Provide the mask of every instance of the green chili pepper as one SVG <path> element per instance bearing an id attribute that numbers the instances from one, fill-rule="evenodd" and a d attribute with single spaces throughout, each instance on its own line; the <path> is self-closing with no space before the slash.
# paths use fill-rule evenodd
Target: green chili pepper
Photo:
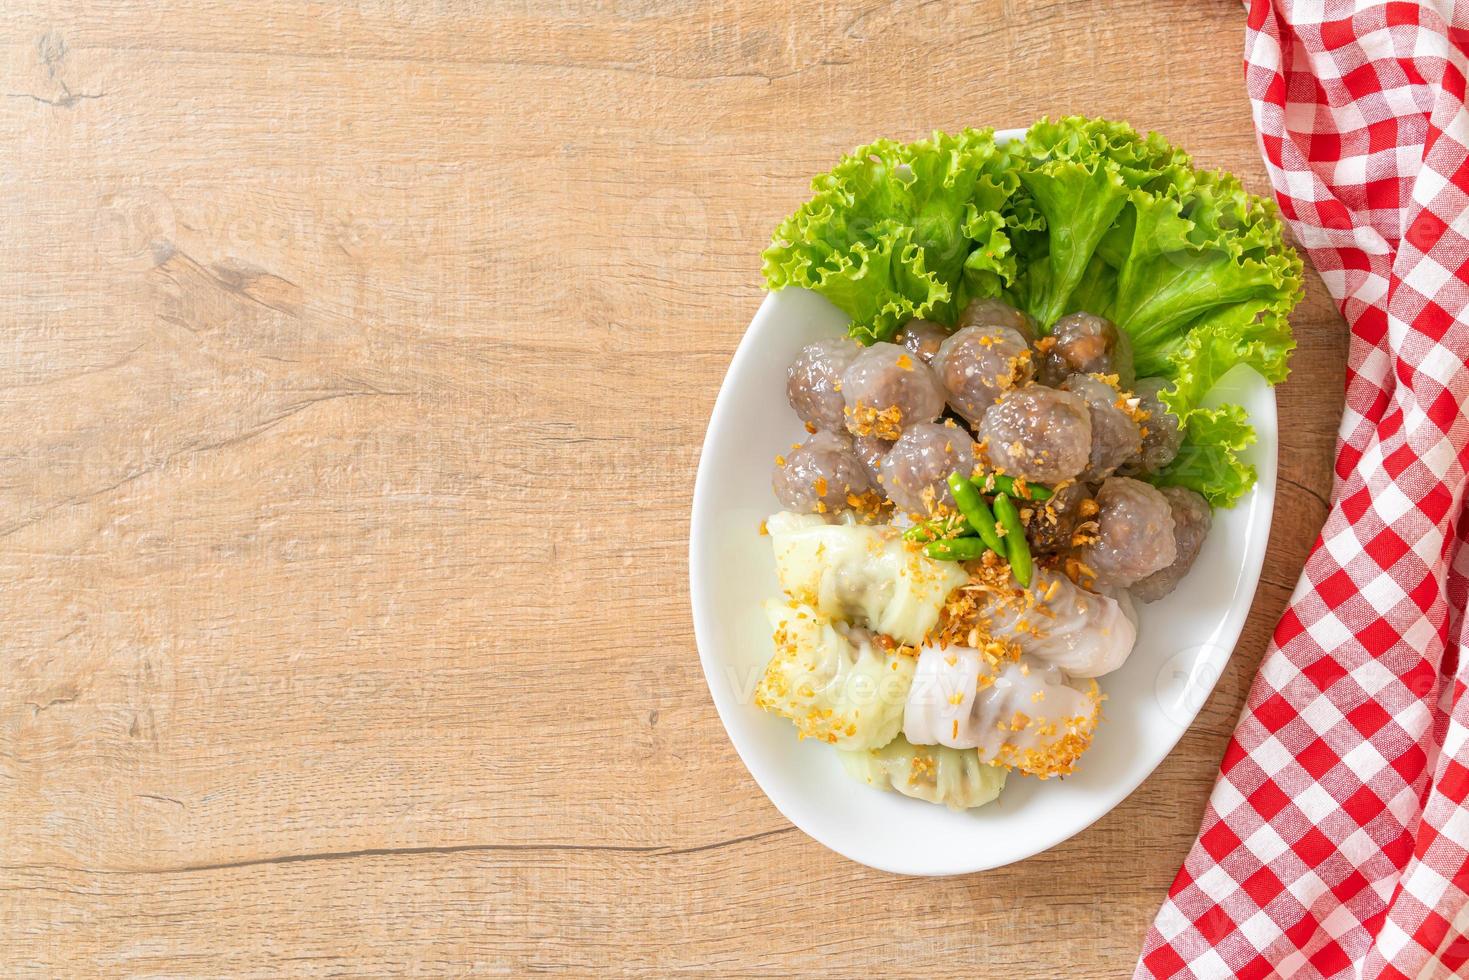
<path id="1" fill-rule="evenodd" d="M 945 527 L 946 521 L 941 519 L 926 520 L 916 523 L 903 532 L 903 538 L 909 541 L 923 543 L 934 541 L 973 536 L 975 532 L 968 522 L 961 517 Z"/>
<path id="2" fill-rule="evenodd" d="M 1001 555 L 1005 553 L 1004 546 L 996 530 L 995 516 L 985 502 L 972 482 L 964 475 L 956 471 L 947 477 L 947 483 L 958 508 L 969 524 L 990 549 Z"/>
<path id="3" fill-rule="evenodd" d="M 1033 564 L 1024 528 L 1015 505 L 1009 496 L 1000 494 L 995 497 L 994 510 L 1001 525 L 1005 530 L 1006 550 L 1012 572 L 1019 583 L 1024 587 L 1029 587 L 1032 578 Z"/>
<path id="4" fill-rule="evenodd" d="M 935 530 L 929 521 L 922 521 L 914 524 L 903 532 L 902 537 L 906 540 L 914 542 L 926 542 L 935 538 Z"/>
<path id="5" fill-rule="evenodd" d="M 1053 496 L 1053 490 L 1041 484 L 1025 482 L 1026 493 L 1018 493 L 1018 481 L 1008 475 L 990 474 L 976 482 L 984 492 L 995 494 L 1005 494 L 1015 498 L 1043 501 Z"/>
<path id="6" fill-rule="evenodd" d="M 925 550 L 929 557 L 938 560 L 963 561 L 976 560 L 982 557 L 990 549 L 978 536 L 935 541 L 928 544 Z"/>

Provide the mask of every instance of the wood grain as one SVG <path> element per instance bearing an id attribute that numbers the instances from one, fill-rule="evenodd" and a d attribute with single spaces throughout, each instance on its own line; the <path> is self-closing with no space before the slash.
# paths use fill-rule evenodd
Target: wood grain
<path id="1" fill-rule="evenodd" d="M 0 9 L 0 128 L 4 149 L 0 383 L 0 966 L 3 975 L 483 975 L 567 971 L 1122 977 L 1191 839 L 1251 676 L 1325 511 L 1345 352 L 1345 329 L 1315 277 L 1297 317 L 1295 376 L 1280 389 L 1282 485 L 1264 584 L 1228 673 L 1180 748 L 1126 804 L 1070 843 L 1012 869 L 951 880 L 903 880 L 848 863 L 796 832 L 762 796 L 727 744 L 697 667 L 686 597 L 687 505 L 704 423 L 731 353 L 761 294 L 757 255 L 777 220 L 803 198 L 807 179 L 860 141 L 972 124 L 1023 125 L 1042 113 L 1103 113 L 1159 130 L 1265 191 L 1241 80 L 1239 5 L 1181 0 L 962 4 L 747 0 L 705 7 L 654 0 L 607 2 L 122 3 L 14 3 Z"/>

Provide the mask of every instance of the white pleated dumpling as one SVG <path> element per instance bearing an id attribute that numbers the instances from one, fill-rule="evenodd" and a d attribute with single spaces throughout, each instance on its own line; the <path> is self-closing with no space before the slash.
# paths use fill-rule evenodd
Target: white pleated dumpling
<path id="1" fill-rule="evenodd" d="M 1087 678 L 1099 677 L 1121 667 L 1135 645 L 1137 634 L 1135 621 L 1117 598 L 1082 589 L 1064 575 L 1044 569 L 1036 570 L 1028 598 L 993 604 L 988 631 L 994 639 L 1013 640 L 1022 652 L 1046 664 L 1062 668 L 1070 677 Z"/>
<path id="2" fill-rule="evenodd" d="M 862 751 L 838 751 L 844 770 L 852 777 L 874 787 L 959 810 L 979 807 L 996 799 L 1005 785 L 1006 773 L 1004 769 L 981 762 L 976 751 L 955 749 L 937 745 L 916 746 L 899 735 L 881 749 Z"/>
<path id="3" fill-rule="evenodd" d="M 808 604 L 828 618 L 845 620 L 887 635 L 904 644 L 919 645 L 934 626 L 948 595 L 968 578 L 958 563 L 931 560 L 918 545 L 904 541 L 897 527 L 825 522 L 820 516 L 781 512 L 767 519 L 781 588 L 795 601 Z"/>
<path id="4" fill-rule="evenodd" d="M 901 729 L 907 694 L 916 664 L 913 656 L 877 647 L 870 632 L 834 623 L 807 604 L 771 600 L 764 605 L 773 629 L 775 651 L 754 694 L 758 706 L 793 721 L 802 738 L 816 738 L 847 750 L 878 748 L 890 742 Z"/>
<path id="5" fill-rule="evenodd" d="M 970 647 L 922 647 L 904 711 L 903 735 L 915 745 L 944 745 L 959 749 L 976 748 L 981 761 L 999 764 L 1042 777 L 1068 774 L 1089 744 L 1099 715 L 1100 694 L 1093 680 L 1084 686 L 1070 680 L 1063 671 L 1025 656 L 995 664 L 981 652 Z"/>

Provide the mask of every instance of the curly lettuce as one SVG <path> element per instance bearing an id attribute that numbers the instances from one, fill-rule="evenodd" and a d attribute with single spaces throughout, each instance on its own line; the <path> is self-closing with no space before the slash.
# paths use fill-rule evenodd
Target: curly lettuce
<path id="1" fill-rule="evenodd" d="M 1302 261 L 1287 242 L 1275 205 L 1250 194 L 1228 173 L 1195 170 L 1189 156 L 1154 133 L 1144 137 L 1122 122 L 1071 117 L 1037 122 L 1020 142 L 998 147 L 988 129 L 904 144 L 883 140 L 858 150 L 812 183 L 816 195 L 781 225 L 764 257 L 765 277 L 772 290 L 791 285 L 819 291 L 851 317 L 850 333 L 865 343 L 891 339 L 906 321 L 917 316 L 951 324 L 970 298 L 1000 297 L 1026 310 L 1046 329 L 1062 315 L 1081 310 L 1108 317 L 1128 332 L 1139 375 L 1161 376 L 1174 382 L 1161 396 L 1186 436 L 1178 457 L 1155 481 L 1194 488 L 1217 506 L 1230 506 L 1252 487 L 1256 474 L 1238 455 L 1255 436 L 1240 406 L 1202 407 L 1203 398 L 1224 373 L 1244 363 L 1273 384 L 1285 379 L 1294 342 L 1287 318 L 1302 294 Z"/>
<path id="2" fill-rule="evenodd" d="M 908 319 L 919 317 L 953 322 L 961 293 L 993 295 L 1016 274 L 1002 208 L 1019 183 L 1008 153 L 996 145 L 992 130 L 967 130 L 955 136 L 938 133 L 931 139 L 905 144 L 883 139 L 855 151 L 830 172 L 812 180 L 813 197 L 780 225 L 763 257 L 764 275 L 771 290 L 794 286 L 816 290 L 852 317 L 851 334 L 867 343 L 891 339 Z M 961 290 L 961 274 L 968 282 Z"/>

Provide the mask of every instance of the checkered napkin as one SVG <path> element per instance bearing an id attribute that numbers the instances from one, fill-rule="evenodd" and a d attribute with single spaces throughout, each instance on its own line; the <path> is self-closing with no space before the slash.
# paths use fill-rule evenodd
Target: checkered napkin
<path id="1" fill-rule="evenodd" d="M 1469 975 L 1469 666 L 1464 660 L 1469 573 L 1464 489 L 1469 458 L 1469 214 L 1469 118 L 1464 107 L 1469 56 L 1469 3 L 1349 3 L 1332 0 L 1252 0 L 1247 18 L 1246 77 L 1263 151 L 1282 210 L 1352 327 L 1347 386 L 1331 512 L 1274 638 L 1224 760 L 1199 835 L 1146 940 L 1137 977 L 1442 977 Z"/>

